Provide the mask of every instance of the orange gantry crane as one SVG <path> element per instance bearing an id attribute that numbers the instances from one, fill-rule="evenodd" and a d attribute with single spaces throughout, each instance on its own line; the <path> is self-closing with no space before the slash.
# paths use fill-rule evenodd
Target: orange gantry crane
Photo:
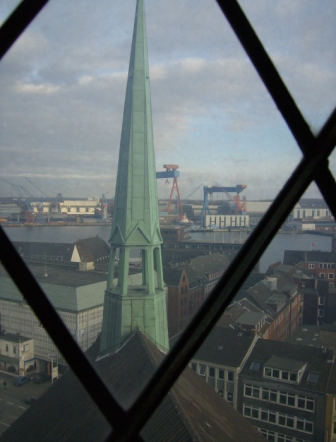
<path id="1" fill-rule="evenodd" d="M 177 178 L 180 176 L 180 172 L 177 170 L 179 167 L 178 165 L 170 164 L 166 164 L 162 166 L 167 170 L 160 172 L 156 172 L 156 179 L 165 178 L 167 183 L 169 178 L 173 178 L 173 182 L 168 203 L 167 208 L 167 213 L 169 214 L 171 204 L 173 197 L 174 192 L 176 189 L 177 196 L 176 201 L 178 214 L 178 219 L 183 219 L 183 212 Z"/>

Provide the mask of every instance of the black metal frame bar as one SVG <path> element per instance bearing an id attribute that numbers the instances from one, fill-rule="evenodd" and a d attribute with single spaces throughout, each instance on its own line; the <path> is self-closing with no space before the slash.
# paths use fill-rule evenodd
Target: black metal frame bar
<path id="1" fill-rule="evenodd" d="M 17 286 L 79 379 L 114 430 L 109 440 L 126 441 L 141 440 L 139 433 L 206 337 L 234 296 L 298 200 L 314 179 L 335 217 L 336 213 L 336 202 L 333 197 L 336 192 L 336 183 L 328 168 L 328 157 L 336 144 L 336 108 L 317 137 L 313 135 L 265 50 L 236 0 L 216 0 L 247 53 L 296 140 L 303 154 L 303 158 L 269 209 L 209 297 L 185 330 L 176 346 L 172 349 L 129 411 L 124 411 L 111 395 L 73 339 L 60 318 L 1 228 L 0 231 L 0 259 Z M 0 59 L 13 43 L 49 0 L 24 0 L 0 29 Z"/>
<path id="2" fill-rule="evenodd" d="M 6 53 L 16 40 L 27 27 L 33 20 L 49 0 L 23 0 L 12 13 L 1 27 L 0 30 L 0 61 Z"/>

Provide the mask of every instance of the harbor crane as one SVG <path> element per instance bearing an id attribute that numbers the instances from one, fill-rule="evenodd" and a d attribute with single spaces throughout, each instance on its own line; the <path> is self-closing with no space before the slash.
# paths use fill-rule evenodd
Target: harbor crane
<path id="1" fill-rule="evenodd" d="M 173 182 L 168 203 L 167 208 L 167 213 L 169 214 L 171 204 L 173 196 L 174 190 L 176 190 L 177 195 L 176 197 L 178 210 L 179 216 L 178 214 L 178 219 L 182 219 L 184 215 L 183 212 L 177 178 L 180 176 L 180 172 L 177 169 L 180 167 L 177 165 L 167 164 L 162 166 L 167 170 L 160 172 L 156 172 L 156 178 L 159 179 L 165 178 L 167 183 L 169 178 L 173 178 Z"/>
<path id="2" fill-rule="evenodd" d="M 229 199 L 233 204 L 235 214 L 241 214 L 246 213 L 246 197 L 240 198 L 240 193 L 248 186 L 245 184 L 238 184 L 234 187 L 218 186 L 203 186 L 204 196 L 203 205 L 201 210 L 200 219 L 202 219 L 205 214 L 210 214 L 209 203 L 209 194 L 210 196 L 214 193 L 224 193 Z M 231 193 L 236 193 L 236 195 L 231 195 Z"/>
<path id="3" fill-rule="evenodd" d="M 2 178 L 0 178 L 0 180 L 6 183 L 12 187 L 17 193 L 19 196 L 21 200 L 21 204 L 17 204 L 21 207 L 22 212 L 23 212 L 26 219 L 26 222 L 31 223 L 35 221 L 35 217 L 33 205 L 30 200 L 31 194 L 22 186 L 17 185 L 6 180 Z M 30 197 L 25 196 L 24 194 L 29 195 L 30 195 Z"/>
<path id="4" fill-rule="evenodd" d="M 184 201 L 185 201 L 189 199 L 195 192 L 203 186 L 203 183 L 202 183 L 198 186 L 190 193 L 184 198 L 183 197 Z"/>
<path id="5" fill-rule="evenodd" d="M 61 210 L 60 203 L 65 201 L 61 193 L 56 194 L 55 192 L 50 191 L 50 192 L 55 194 L 56 196 L 52 202 L 51 206 L 52 210 L 52 213 L 61 214 Z M 25 177 L 26 180 L 34 187 L 45 197 L 49 200 L 50 198 L 46 193 L 31 180 L 29 178 Z"/>
<path id="6" fill-rule="evenodd" d="M 103 216 L 102 218 L 105 222 L 107 219 L 107 215 L 108 203 L 106 197 L 107 194 L 113 191 L 111 190 L 107 192 L 102 194 L 102 200 Z"/>
<path id="7" fill-rule="evenodd" d="M 25 178 L 26 180 L 41 193 L 44 197 L 49 198 L 48 195 L 44 194 L 46 193 L 40 189 L 33 181 L 26 177 Z"/>

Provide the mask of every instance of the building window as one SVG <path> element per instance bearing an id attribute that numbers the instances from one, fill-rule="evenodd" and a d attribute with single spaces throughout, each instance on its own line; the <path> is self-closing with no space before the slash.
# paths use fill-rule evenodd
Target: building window
<path id="1" fill-rule="evenodd" d="M 318 317 L 324 317 L 324 309 L 318 309 Z"/>
<path id="2" fill-rule="evenodd" d="M 310 269 L 314 269 L 315 268 L 315 264 L 308 264 L 308 268 Z"/>
<path id="3" fill-rule="evenodd" d="M 16 347 L 17 346 L 13 345 L 13 353 L 16 354 Z"/>
<path id="4" fill-rule="evenodd" d="M 227 401 L 229 402 L 233 402 L 233 393 L 229 392 L 227 392 Z"/>
<path id="5" fill-rule="evenodd" d="M 209 367 L 209 377 L 213 377 L 214 379 L 215 375 L 215 368 L 213 367 Z"/>
<path id="6" fill-rule="evenodd" d="M 6 352 L 10 351 L 9 350 L 8 348 L 8 344 L 6 344 Z"/>
<path id="7" fill-rule="evenodd" d="M 291 407 L 306 410 L 312 412 L 314 412 L 315 400 L 304 396 L 301 396 L 275 390 L 262 387 L 256 386 L 249 384 L 244 384 L 244 396 L 262 400 L 264 401 L 277 403 Z"/>
<path id="8" fill-rule="evenodd" d="M 234 380 L 234 372 L 230 371 L 228 371 L 227 374 L 227 379 L 228 381 L 233 382 Z"/>
<path id="9" fill-rule="evenodd" d="M 272 368 L 266 367 L 264 369 L 264 376 L 283 380 L 287 382 L 297 382 L 298 378 L 298 373 L 294 372 L 290 372 L 285 370 L 280 370 Z"/>
<path id="10" fill-rule="evenodd" d="M 243 415 L 248 417 L 252 419 L 255 419 L 270 423 L 275 424 L 300 431 L 308 433 L 313 433 L 313 422 L 306 419 L 271 410 L 244 404 L 243 409 Z"/>
<path id="11" fill-rule="evenodd" d="M 318 305 L 324 305 L 324 297 L 319 297 L 318 300 Z"/>
<path id="12" fill-rule="evenodd" d="M 313 383 L 315 383 L 316 384 L 319 378 L 319 373 L 317 372 L 312 372 L 314 371 L 310 372 L 307 378 L 307 381 Z"/>
<path id="13" fill-rule="evenodd" d="M 205 379 L 206 373 L 206 365 L 204 364 L 199 364 L 199 373 L 201 377 L 202 375 Z"/>
<path id="14" fill-rule="evenodd" d="M 192 363 L 191 366 L 192 370 L 196 372 L 197 370 L 197 364 L 196 363 Z"/>
<path id="15" fill-rule="evenodd" d="M 259 371 L 260 368 L 262 364 L 260 361 L 255 360 L 255 361 L 252 362 L 250 368 L 251 371 Z"/>
<path id="16" fill-rule="evenodd" d="M 325 273 L 320 273 L 319 277 L 323 279 L 325 278 Z"/>
<path id="17" fill-rule="evenodd" d="M 333 273 L 329 273 L 328 275 L 328 279 L 334 279 L 334 274 Z"/>
<path id="18" fill-rule="evenodd" d="M 329 289 L 333 289 L 334 287 L 334 283 L 329 283 Z"/>

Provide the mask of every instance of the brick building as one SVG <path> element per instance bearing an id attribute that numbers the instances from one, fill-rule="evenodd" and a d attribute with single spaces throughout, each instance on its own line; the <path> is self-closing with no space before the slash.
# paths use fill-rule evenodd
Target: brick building
<path id="1" fill-rule="evenodd" d="M 164 280 L 167 287 L 168 297 L 168 320 L 169 336 L 172 337 L 180 331 L 187 325 L 191 318 L 206 298 L 219 279 L 223 274 L 228 266 L 230 261 L 225 254 L 215 253 L 214 254 L 202 256 L 192 259 L 185 263 L 173 264 L 163 267 L 164 275 Z"/>

